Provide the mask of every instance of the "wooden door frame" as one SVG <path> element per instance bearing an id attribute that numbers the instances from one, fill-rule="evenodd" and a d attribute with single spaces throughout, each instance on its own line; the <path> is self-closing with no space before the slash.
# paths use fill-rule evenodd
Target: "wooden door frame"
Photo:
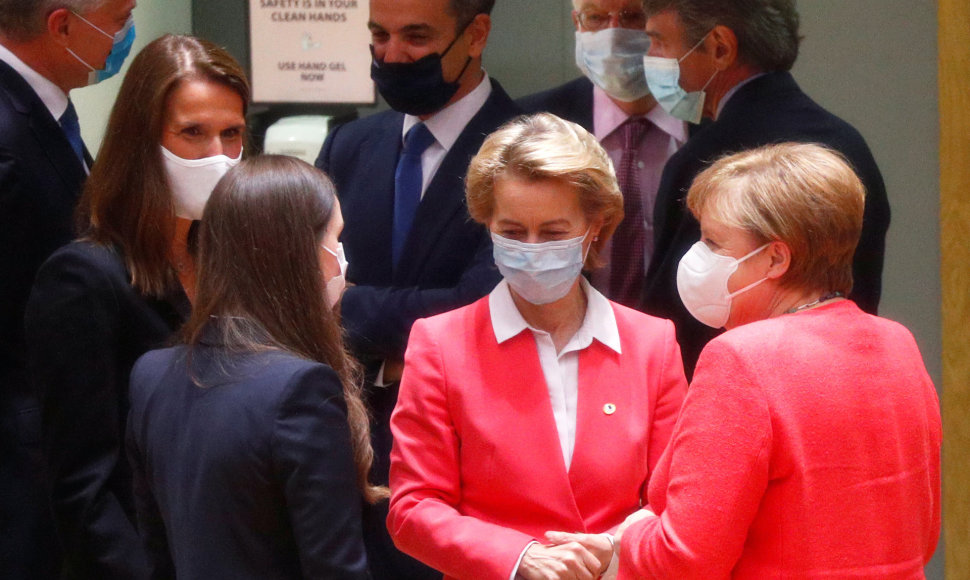
<path id="1" fill-rule="evenodd" d="M 943 476 L 943 502 L 945 553 L 945 579 L 962 580 L 970 577 L 970 432 L 970 301 L 970 4 L 965 0 L 939 0 L 938 11 L 941 197 L 940 197 L 943 366 L 942 405 L 944 433 Z"/>

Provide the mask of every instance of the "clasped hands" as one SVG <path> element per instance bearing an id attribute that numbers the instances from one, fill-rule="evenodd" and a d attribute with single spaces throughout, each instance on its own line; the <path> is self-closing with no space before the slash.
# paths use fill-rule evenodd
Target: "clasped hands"
<path id="1" fill-rule="evenodd" d="M 595 580 L 607 572 L 614 555 L 614 543 L 617 550 L 623 532 L 632 524 L 648 517 L 655 516 L 651 510 L 645 508 L 637 511 L 626 518 L 616 531 L 613 543 L 606 534 L 592 534 L 551 531 L 545 534 L 548 544 L 533 544 L 526 551 L 522 558 L 516 575 L 516 579 L 529 580 Z"/>

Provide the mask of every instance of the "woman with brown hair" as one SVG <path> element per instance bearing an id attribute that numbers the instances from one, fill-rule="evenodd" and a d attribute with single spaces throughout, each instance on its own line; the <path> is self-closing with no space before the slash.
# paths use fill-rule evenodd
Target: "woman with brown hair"
<path id="1" fill-rule="evenodd" d="M 367 572 L 361 527 L 361 497 L 373 503 L 387 492 L 368 484 L 367 475 L 372 461 L 367 414 L 361 399 L 359 369 L 344 349 L 340 329 L 325 288 L 342 275 L 338 238 L 343 222 L 332 184 L 323 173 L 296 159 L 265 155 L 241 163 L 220 182 L 207 205 L 200 229 L 199 286 L 195 310 L 182 332 L 183 345 L 145 354 L 132 372 L 128 445 L 134 472 L 139 524 L 160 577 L 204 578 L 366 578 Z"/>
<path id="2" fill-rule="evenodd" d="M 148 574 L 147 562 L 136 532 L 130 470 L 121 447 L 128 408 L 128 377 L 134 361 L 147 350 L 164 345 L 188 316 L 194 289 L 194 272 L 187 242 L 189 229 L 219 177 L 242 155 L 249 87 L 243 71 L 227 52 L 203 40 L 170 34 L 151 43 L 132 61 L 109 119 L 102 148 L 84 188 L 78 211 L 77 227 L 81 238 L 55 252 L 40 269 L 27 307 L 25 323 L 31 379 L 40 399 L 53 508 L 69 576 L 142 578 Z"/>

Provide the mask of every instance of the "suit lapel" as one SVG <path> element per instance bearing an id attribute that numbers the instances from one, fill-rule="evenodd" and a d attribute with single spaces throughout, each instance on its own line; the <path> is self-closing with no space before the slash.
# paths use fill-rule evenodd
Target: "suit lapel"
<path id="1" fill-rule="evenodd" d="M 594 479 L 587 475 L 602 469 L 604 453 L 608 453 L 610 434 L 621 432 L 624 418 L 629 415 L 627 390 L 630 377 L 624 375 L 619 354 L 595 339 L 590 346 L 579 353 L 579 363 L 576 441 L 569 476 L 571 486 L 581 513 L 587 517 L 593 507 L 584 504 L 591 502 L 601 504 Z"/>
<path id="2" fill-rule="evenodd" d="M 366 277 L 370 283 L 391 284 L 393 270 L 391 248 L 395 187 L 395 169 L 402 145 L 401 135 L 403 124 L 403 115 L 395 114 L 392 121 L 383 126 L 382 130 L 375 131 L 359 145 L 357 154 L 367 157 L 361 164 L 361 175 L 367 176 L 368 186 L 355 188 L 355 196 L 343 199 L 346 224 L 344 232 L 347 248 L 354 248 L 354 254 L 350 256 L 351 272 L 363 266 L 370 275 Z"/>
<path id="3" fill-rule="evenodd" d="M 504 477 L 518 477 L 523 485 L 537 485 L 542 487 L 544 497 L 554 506 L 576 506 L 566 469 L 548 391 L 538 356 L 535 339 L 528 329 L 499 345 L 495 340 L 486 300 L 481 301 L 485 306 L 480 309 L 476 326 L 483 334 L 477 344 L 486 346 L 481 351 L 482 368 L 487 370 L 489 377 L 488 385 L 490 404 L 504 411 L 495 413 L 494 418 L 508 418 L 504 423 L 492 425 L 496 439 L 497 454 L 508 454 L 496 462 L 515 470 Z M 524 444 L 528 446 L 529 463 L 524 465 L 520 450 Z"/>

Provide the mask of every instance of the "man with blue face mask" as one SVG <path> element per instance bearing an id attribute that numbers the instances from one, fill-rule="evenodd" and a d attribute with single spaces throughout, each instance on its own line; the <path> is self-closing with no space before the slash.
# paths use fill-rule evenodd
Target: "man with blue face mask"
<path id="1" fill-rule="evenodd" d="M 390 415 L 396 402 L 407 338 L 413 321 L 468 304 L 490 292 L 501 277 L 494 265 L 488 232 L 469 218 L 464 200 L 464 178 L 470 161 L 487 135 L 521 112 L 495 80 L 482 69 L 482 56 L 488 41 L 494 0 L 372 0 L 369 4 L 372 61 L 371 76 L 381 97 L 393 109 L 334 128 L 324 144 L 316 164 L 330 175 L 336 185 L 346 226 L 341 238 L 348 262 L 347 287 L 340 301 L 341 316 L 353 353 L 367 367 L 367 397 L 374 419 L 371 432 L 375 455 L 371 481 L 387 484 L 391 444 Z M 373 578 L 441 578 L 439 574 L 396 551 L 386 530 L 387 503 L 365 508 L 364 535 Z"/>
<path id="2" fill-rule="evenodd" d="M 646 17 L 640 0 L 572 0 L 572 18 L 575 28 L 575 60 L 583 76 L 555 88 L 522 98 L 517 102 L 528 112 L 549 112 L 583 126 L 598 139 L 611 158 L 624 196 L 625 217 L 604 252 L 608 259 L 605 266 L 592 274 L 591 280 L 594 286 L 612 300 L 634 308 L 640 308 L 644 275 L 653 250 L 653 205 L 663 167 L 667 160 L 687 139 L 687 124 L 673 117 L 657 104 L 648 87 L 643 72 L 643 59 L 651 42 L 644 30 Z"/>
<path id="3" fill-rule="evenodd" d="M 644 63 L 645 80 L 660 104 L 677 117 L 694 123 L 706 118 L 712 121 L 694 134 L 665 166 L 654 210 L 656 248 L 645 280 L 644 305 L 648 313 L 674 320 L 689 377 L 702 347 L 719 331 L 701 324 L 686 310 L 678 295 L 676 281 L 679 261 L 700 237 L 699 227 L 684 206 L 683 200 L 695 176 L 723 155 L 778 142 L 811 142 L 825 145 L 843 154 L 859 175 L 867 190 L 863 229 L 853 263 L 854 286 L 850 297 L 864 310 L 875 314 L 879 302 L 886 233 L 889 225 L 890 211 L 883 179 L 865 140 L 852 126 L 822 108 L 801 91 L 789 71 L 797 58 L 799 43 L 799 19 L 794 0 L 645 0 L 646 31 L 653 42 Z"/>
<path id="4" fill-rule="evenodd" d="M 73 239 L 72 218 L 74 207 L 92 160 L 82 141 L 77 115 L 69 97 L 70 91 L 106 77 L 119 69 L 135 36 L 131 16 L 136 0 L 0 0 L 0 271 L 4 280 L 0 285 L 0 520 L 0 575 L 7 579 L 60 577 L 60 562 L 47 495 L 41 449 L 41 419 L 38 401 L 30 388 L 26 374 L 23 321 L 25 304 L 38 267 L 56 249 Z M 133 565 L 115 560 L 112 574 L 102 570 L 98 577 L 145 571 L 144 560 Z M 91 560 L 109 557 L 102 546 L 87 546 Z"/>

